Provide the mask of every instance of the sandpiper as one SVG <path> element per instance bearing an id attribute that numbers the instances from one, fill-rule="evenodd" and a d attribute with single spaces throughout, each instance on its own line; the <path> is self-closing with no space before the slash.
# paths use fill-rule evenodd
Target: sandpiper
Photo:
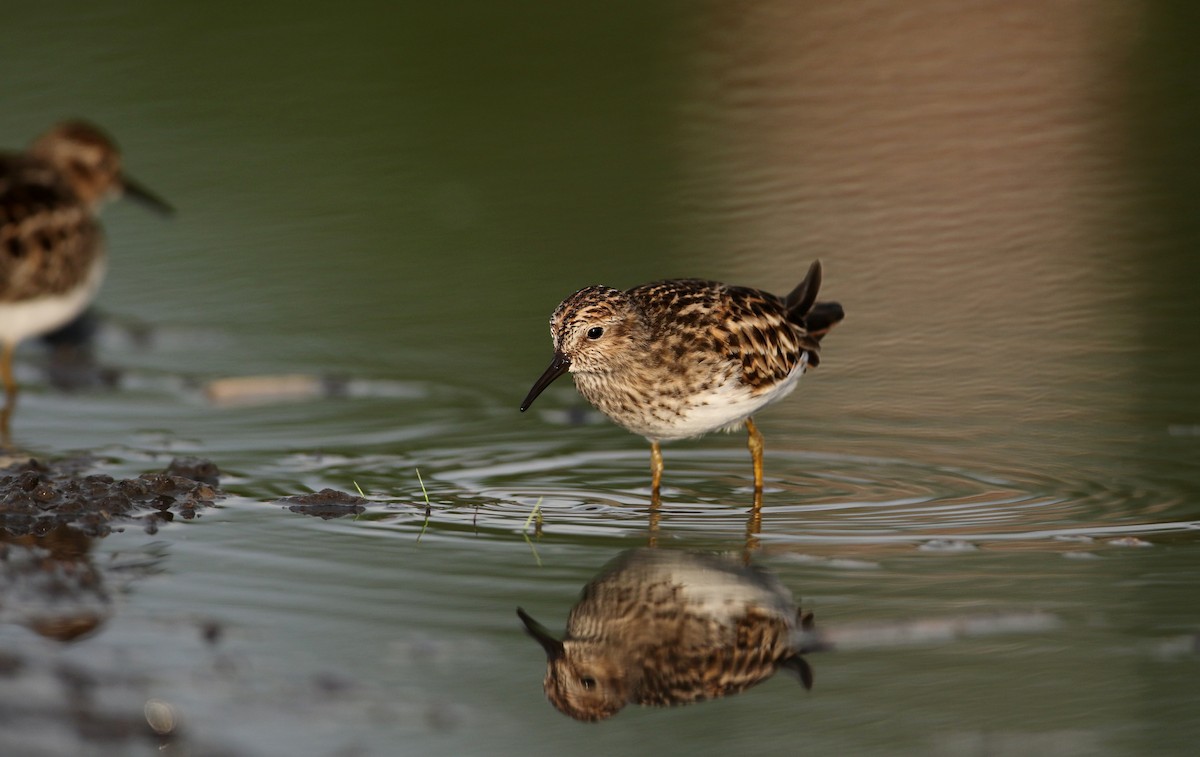
<path id="1" fill-rule="evenodd" d="M 24 339 L 52 331 L 78 316 L 96 295 L 105 274 L 106 265 L 102 234 L 96 215 L 104 200 L 125 194 L 163 213 L 173 212 L 169 205 L 122 173 L 120 152 L 114 142 L 96 126 L 79 120 L 61 122 L 36 139 L 25 153 L 0 152 L 0 372 L 5 392 L 5 404 L 0 417 L 0 427 L 5 431 L 19 391 L 12 374 L 12 358 L 17 345 Z"/>
<path id="2" fill-rule="evenodd" d="M 695 279 L 664 280 L 624 291 L 596 285 L 577 291 L 557 306 L 549 322 L 555 351 L 552 362 L 532 387 L 520 408 L 524 412 L 550 383 L 567 371 L 573 373 L 578 392 L 615 422 L 651 442 L 652 495 L 658 495 L 663 467 L 660 442 L 695 437 L 719 429 L 730 430 L 744 423 L 749 435 L 756 496 L 763 491 L 762 438 L 751 417 L 761 408 L 789 394 L 805 371 L 818 364 L 820 339 L 845 316 L 842 307 L 836 302 L 816 302 L 823 270 L 816 260 L 801 283 L 785 298 L 754 289 Z"/>

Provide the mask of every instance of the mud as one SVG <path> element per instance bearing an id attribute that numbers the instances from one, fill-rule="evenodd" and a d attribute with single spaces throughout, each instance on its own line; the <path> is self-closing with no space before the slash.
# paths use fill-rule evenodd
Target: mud
<path id="1" fill-rule="evenodd" d="M 0 536 L 43 536 L 64 525 L 91 537 L 103 537 L 131 522 L 141 522 L 148 532 L 154 533 L 158 523 L 180 517 L 186 519 L 198 517 L 200 511 L 211 506 L 221 494 L 217 486 L 220 472 L 212 462 L 196 458 L 180 458 L 172 461 L 165 471 L 145 474 L 133 479 L 116 479 L 104 474 L 79 475 L 85 461 L 75 460 L 48 462 L 32 459 L 0 469 Z"/>
<path id="2" fill-rule="evenodd" d="M 368 499 L 337 490 L 327 488 L 314 493 L 283 498 L 279 502 L 287 506 L 290 511 L 327 520 L 342 517 L 361 514 L 366 510 L 366 505 L 371 503 Z"/>
<path id="3" fill-rule="evenodd" d="M 0 624 L 23 625 L 45 638 L 71 642 L 100 628 L 111 615 L 111 600 L 104 571 L 96 566 L 91 554 L 94 541 L 134 523 L 155 534 L 161 522 L 177 518 L 192 519 L 222 495 L 217 486 L 220 471 L 210 461 L 194 458 L 174 459 L 164 472 L 148 473 L 132 479 L 116 479 L 104 474 L 85 474 L 92 461 L 80 458 L 49 462 L 32 459 L 0 468 Z"/>
<path id="4" fill-rule="evenodd" d="M 205 459 L 188 458 L 174 459 L 165 470 L 127 479 L 87 473 L 95 464 L 88 458 L 76 458 L 50 462 L 31 459 L 0 468 L 0 638 L 0 730 L 5 753 L 42 754 L 81 753 L 86 749 L 125 754 L 217 754 L 233 752 L 197 743 L 179 728 L 170 705 L 153 699 L 151 678 L 129 672 L 125 663 L 86 656 L 72 661 L 59 654 L 64 645 L 90 635 L 104 627 L 114 611 L 109 572 L 120 571 L 119 584 L 139 575 L 138 565 L 118 560 L 95 561 L 91 552 L 97 540 L 132 525 L 153 533 L 163 521 L 194 518 L 221 497 L 218 467 Z M 213 621 L 202 621 L 197 629 L 198 637 L 211 649 L 219 644 L 223 628 Z M 20 635 L 4 628 L 21 625 L 35 633 Z M 154 564 L 141 568 L 148 574 L 155 572 Z"/>

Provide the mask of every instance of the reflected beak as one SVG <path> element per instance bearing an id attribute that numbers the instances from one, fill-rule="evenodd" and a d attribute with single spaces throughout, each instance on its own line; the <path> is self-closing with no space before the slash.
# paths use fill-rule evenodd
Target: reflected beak
<path id="1" fill-rule="evenodd" d="M 546 652 L 548 660 L 552 661 L 564 656 L 564 647 L 562 642 L 554 637 L 551 632 L 526 613 L 522 608 L 518 607 L 516 612 L 526 627 L 526 632 L 540 644 Z"/>
<path id="2" fill-rule="evenodd" d="M 569 369 L 570 365 L 570 359 L 560 351 L 556 351 L 553 359 L 550 365 L 542 375 L 536 381 L 520 407 L 521 412 L 527 410 L 544 389 Z"/>
<path id="3" fill-rule="evenodd" d="M 164 215 L 170 215 L 174 213 L 174 208 L 155 194 L 147 189 L 139 183 L 127 176 L 121 176 L 121 185 L 124 196 L 131 198 Z"/>

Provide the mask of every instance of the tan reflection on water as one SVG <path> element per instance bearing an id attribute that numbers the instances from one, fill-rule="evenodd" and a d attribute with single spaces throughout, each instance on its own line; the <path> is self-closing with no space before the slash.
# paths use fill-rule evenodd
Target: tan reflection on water
<path id="1" fill-rule="evenodd" d="M 846 305 L 847 321 L 829 340 L 820 375 L 806 380 L 822 401 L 786 403 L 770 415 L 820 422 L 822 413 L 853 413 L 867 423 L 920 424 L 926 441 L 952 448 L 974 433 L 973 442 L 1023 445 L 1026 439 L 1008 436 L 1013 420 L 1055 424 L 1116 418 L 1125 412 L 1138 326 L 1134 318 L 1113 316 L 1138 296 L 1130 197 L 1138 191 L 1124 164 L 1126 67 L 1139 18 L 1137 5 L 1087 2 L 916 2 L 798 3 L 713 3 L 690 31 L 692 89 L 680 121 L 686 158 L 679 207 L 681 250 L 708 260 L 679 262 L 685 270 L 735 270 L 728 277 L 786 292 L 814 256 L 826 262 L 826 294 Z M 839 396 L 853 398 L 853 407 L 838 406 Z"/>
<path id="2" fill-rule="evenodd" d="M 549 659 L 544 685 L 547 698 L 558 710 L 576 719 L 593 722 L 611 717 L 628 704 L 665 706 L 691 703 L 739 693 L 786 669 L 795 673 L 805 688 L 812 688 L 813 674 L 802 654 L 820 647 L 810 614 L 801 614 L 787 588 L 774 575 L 761 568 L 741 565 L 733 557 L 648 548 L 626 551 L 609 563 L 586 587 L 570 613 L 565 636 L 561 640 L 522 610 L 517 610 L 529 634 L 541 644 Z"/>

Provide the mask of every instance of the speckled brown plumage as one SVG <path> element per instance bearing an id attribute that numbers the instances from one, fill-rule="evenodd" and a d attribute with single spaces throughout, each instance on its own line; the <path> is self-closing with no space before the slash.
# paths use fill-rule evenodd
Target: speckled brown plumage
<path id="1" fill-rule="evenodd" d="M 788 590 L 770 573 L 719 556 L 643 548 L 622 554 L 584 588 L 581 598 L 569 614 L 565 637 L 558 640 L 522 610 L 517 610 L 528 631 L 547 652 L 548 664 L 544 687 L 548 699 L 557 709 L 579 720 L 595 721 L 610 717 L 627 704 L 666 706 L 685 704 L 735 694 L 768 679 L 782 667 L 796 673 L 806 688 L 812 687 L 812 671 L 801 654 L 822 647 L 809 614 L 800 614 Z"/>
<path id="2" fill-rule="evenodd" d="M 82 202 L 61 173 L 39 158 L 23 154 L 0 154 L 0 302 L 14 302 L 67 292 L 85 280 L 90 269 L 103 254 L 100 229 L 90 206 Z"/>
<path id="3" fill-rule="evenodd" d="M 749 419 L 758 409 L 789 394 L 806 369 L 818 364 L 821 338 L 844 317 L 839 303 L 816 303 L 822 272 L 819 262 L 814 262 L 804 280 L 785 298 L 754 289 L 701 280 L 681 279 L 654 282 L 623 291 L 601 286 L 583 288 L 561 302 L 550 318 L 555 360 L 534 385 L 520 408 L 525 411 L 543 389 L 564 372 L 571 371 L 580 394 L 617 423 L 650 440 L 656 461 L 661 461 L 658 442 L 695 436 L 747 422 L 753 451 L 762 442 Z M 761 490 L 761 453 L 755 453 L 756 489 Z M 655 462 L 655 491 L 661 465 Z"/>

